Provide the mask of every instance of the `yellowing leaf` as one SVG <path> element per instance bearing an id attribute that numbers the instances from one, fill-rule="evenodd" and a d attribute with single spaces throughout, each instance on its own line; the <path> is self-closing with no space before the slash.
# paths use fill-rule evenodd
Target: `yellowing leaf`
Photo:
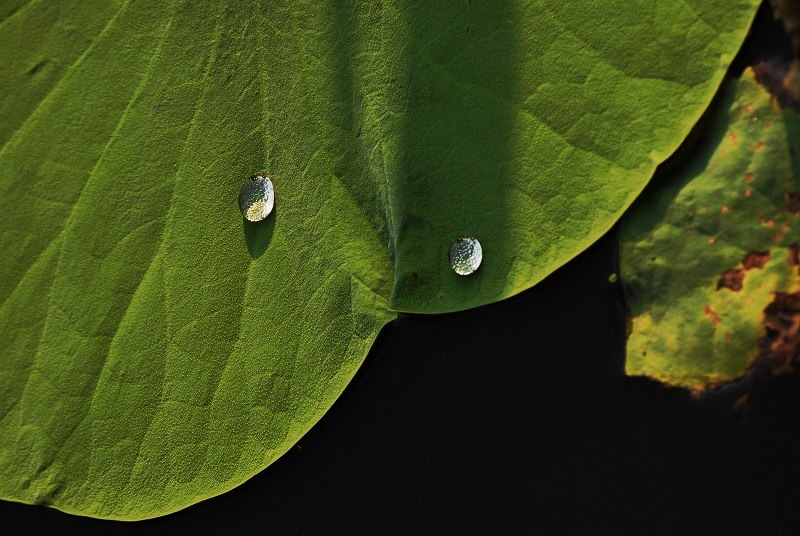
<path id="1" fill-rule="evenodd" d="M 653 377 L 670 384 L 696 389 L 741 377 L 767 341 L 764 309 L 777 298 L 775 292 L 792 293 L 800 290 L 798 247 L 800 240 L 800 183 L 797 176 L 795 155 L 800 147 L 800 120 L 793 111 L 779 109 L 777 101 L 755 82 L 753 71 L 746 71 L 741 81 L 729 80 L 709 121 L 703 142 L 683 164 L 656 179 L 622 221 L 622 277 L 625 282 L 632 324 L 627 346 L 626 373 Z"/>

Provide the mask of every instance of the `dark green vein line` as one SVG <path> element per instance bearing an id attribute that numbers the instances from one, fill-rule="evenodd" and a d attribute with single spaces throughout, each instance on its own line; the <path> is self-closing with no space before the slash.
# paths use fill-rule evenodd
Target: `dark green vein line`
<path id="1" fill-rule="evenodd" d="M 122 125 L 126 119 L 132 104 L 140 93 L 149 76 L 156 55 L 155 52 L 144 76 L 135 89 L 113 132 L 89 174 L 77 199 L 73 205 L 62 227 L 57 236 L 59 238 L 72 228 L 70 224 L 76 208 L 80 203 L 100 164 L 103 160 L 107 151 L 114 141 Z M 47 313 L 37 346 L 39 348 L 25 379 L 25 387 L 21 396 L 21 402 L 24 402 L 27 393 L 32 371 L 36 366 L 37 359 L 40 355 L 42 339 L 51 324 L 52 318 L 51 314 L 52 309 L 51 305 L 53 290 L 56 286 L 62 263 L 64 250 L 63 241 L 59 251 L 59 259 L 56 266 L 54 280 L 48 291 L 47 303 L 48 301 Z"/>
<path id="2" fill-rule="evenodd" d="M 190 141 L 194 138 L 198 123 L 197 118 L 206 103 L 211 87 L 207 82 L 209 76 L 212 71 L 218 55 L 222 32 L 221 25 L 223 17 L 215 17 L 216 21 L 213 44 L 200 85 L 203 89 L 202 94 L 196 107 L 190 123 L 191 125 L 184 142 L 179 161 L 179 168 L 173 175 L 172 184 L 173 188 L 170 199 L 170 206 L 165 219 L 165 223 L 159 241 L 160 245 L 151 261 L 151 265 L 162 257 L 164 244 L 164 238 L 170 226 L 170 222 L 174 220 L 176 211 L 175 198 L 175 187 L 182 168 L 187 162 L 187 155 L 191 145 Z M 129 468 L 128 478 L 124 486 L 126 493 L 131 484 L 134 475 L 140 467 L 142 448 L 144 444 L 148 442 L 148 437 L 151 433 L 153 423 L 163 411 L 163 404 L 159 406 L 153 414 L 137 447 L 137 453 L 133 463 Z M 164 283 L 164 308 L 166 312 L 169 299 L 167 285 Z M 167 328 L 167 340 L 164 347 L 169 347 L 170 332 Z M 163 401 L 163 381 L 161 397 Z"/>

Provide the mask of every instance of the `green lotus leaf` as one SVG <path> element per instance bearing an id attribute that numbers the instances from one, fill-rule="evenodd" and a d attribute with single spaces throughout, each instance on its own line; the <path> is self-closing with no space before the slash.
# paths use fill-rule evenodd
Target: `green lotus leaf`
<path id="1" fill-rule="evenodd" d="M 6 1 L 0 15 L 0 236 L 0 497 L 105 518 L 138 519 L 165 514 L 233 488 L 278 458 L 323 415 L 351 379 L 381 328 L 399 312 L 446 312 L 497 301 L 531 286 L 586 248 L 612 225 L 647 182 L 657 164 L 673 152 L 707 106 L 748 29 L 757 0 L 527 2 L 286 1 L 188 2 L 174 0 Z M 243 223 L 236 200 L 246 177 L 260 170 L 272 177 L 276 211 L 262 223 Z M 448 249 L 459 236 L 474 236 L 483 244 L 484 264 L 472 276 L 460 277 L 448 265 Z"/>
<path id="2" fill-rule="evenodd" d="M 795 156 L 800 148 L 800 120 L 794 111 L 781 109 L 774 98 L 756 82 L 753 70 L 747 70 L 741 80 L 729 79 L 711 116 L 701 143 L 683 163 L 656 179 L 622 220 L 621 275 L 626 287 L 631 319 L 626 366 L 628 374 L 649 376 L 670 384 L 695 389 L 740 378 L 765 345 L 773 347 L 770 353 L 780 349 L 769 341 L 782 329 L 773 329 L 767 307 L 774 308 L 800 289 L 798 274 L 800 231 L 800 183 Z M 788 366 L 785 360 L 774 365 Z"/>

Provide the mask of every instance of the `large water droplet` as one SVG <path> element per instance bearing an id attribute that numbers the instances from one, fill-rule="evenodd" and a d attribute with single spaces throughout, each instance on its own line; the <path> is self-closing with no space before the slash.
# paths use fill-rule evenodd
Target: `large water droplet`
<path id="1" fill-rule="evenodd" d="M 460 275 L 469 275 L 475 272 L 481 264 L 483 255 L 480 242 L 475 237 L 461 237 L 454 241 L 450 248 L 449 253 L 450 263 L 453 270 Z"/>
<path id="2" fill-rule="evenodd" d="M 274 205 L 274 187 L 269 177 L 261 174 L 255 174 L 248 179 L 242 187 L 239 196 L 239 204 L 241 212 L 245 219 L 252 222 L 257 222 L 263 220 L 272 212 Z"/>

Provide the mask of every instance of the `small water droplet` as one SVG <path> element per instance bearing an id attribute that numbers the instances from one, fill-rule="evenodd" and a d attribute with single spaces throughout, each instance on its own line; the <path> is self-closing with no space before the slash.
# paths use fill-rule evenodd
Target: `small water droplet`
<path id="1" fill-rule="evenodd" d="M 262 174 L 255 174 L 249 178 L 241 188 L 239 198 L 239 204 L 241 212 L 245 219 L 252 222 L 257 222 L 263 220 L 272 212 L 274 205 L 274 189 L 273 184 L 269 177 Z"/>
<path id="2" fill-rule="evenodd" d="M 475 237 L 460 237 L 454 241 L 450 248 L 449 253 L 450 263 L 453 270 L 460 275 L 469 275 L 475 272 L 481 264 L 483 255 L 480 242 Z"/>

